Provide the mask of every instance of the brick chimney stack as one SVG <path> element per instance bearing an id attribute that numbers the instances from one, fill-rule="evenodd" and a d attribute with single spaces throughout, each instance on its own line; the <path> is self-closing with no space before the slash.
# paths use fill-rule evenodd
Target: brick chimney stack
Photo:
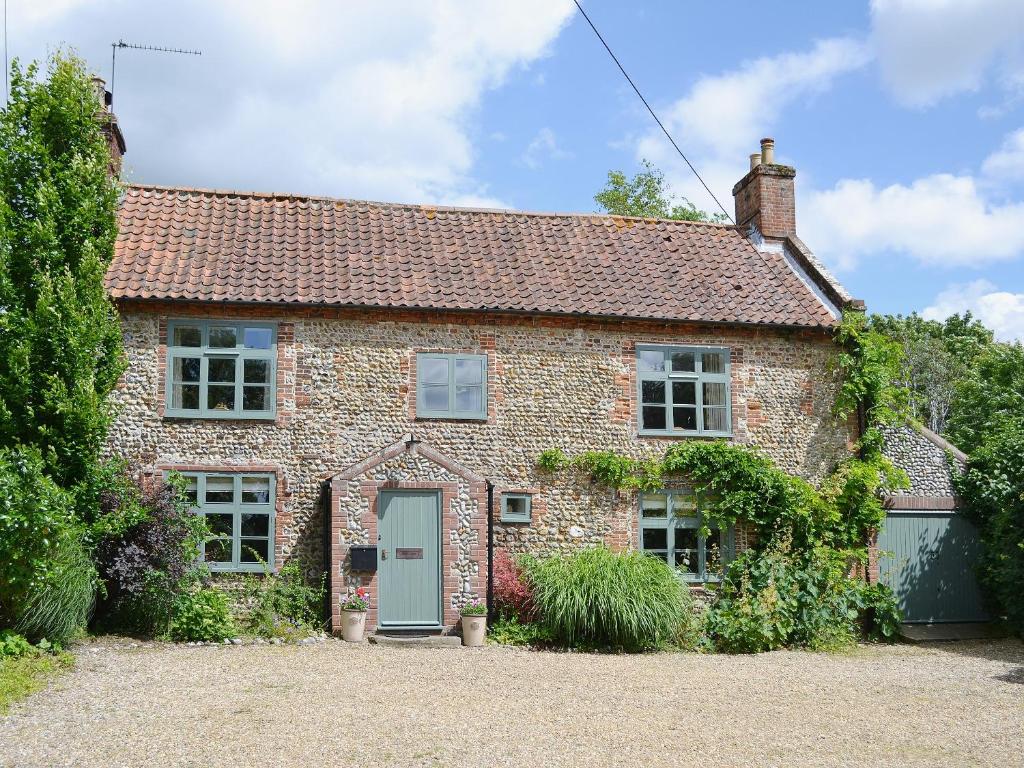
<path id="1" fill-rule="evenodd" d="M 733 188 L 735 208 L 735 220 L 738 225 L 745 228 L 754 224 L 765 238 L 782 240 L 796 234 L 794 177 L 796 173 L 795 168 L 776 164 L 774 160 L 774 140 L 770 138 L 761 139 L 761 153 L 751 155 L 751 169 Z"/>
<path id="2" fill-rule="evenodd" d="M 92 80 L 99 106 L 98 118 L 109 146 L 110 154 L 110 162 L 109 171 L 111 176 L 115 178 L 119 177 L 122 164 L 122 158 L 126 150 L 126 145 L 116 117 L 112 111 L 112 95 L 105 87 L 105 82 L 102 78 L 94 76 Z"/>

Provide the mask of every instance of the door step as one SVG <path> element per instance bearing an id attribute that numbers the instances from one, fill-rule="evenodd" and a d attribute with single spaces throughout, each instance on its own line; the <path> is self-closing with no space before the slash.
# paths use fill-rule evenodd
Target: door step
<path id="1" fill-rule="evenodd" d="M 415 633 L 411 632 L 395 633 L 384 633 L 379 632 L 368 635 L 367 639 L 370 644 L 404 647 L 461 647 L 461 638 L 455 635 L 448 635 L 436 633 Z"/>

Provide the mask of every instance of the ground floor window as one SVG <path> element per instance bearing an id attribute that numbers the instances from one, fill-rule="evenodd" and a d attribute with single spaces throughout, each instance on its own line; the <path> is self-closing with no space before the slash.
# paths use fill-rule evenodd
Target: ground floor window
<path id="1" fill-rule="evenodd" d="M 714 502 L 712 498 L 697 494 L 690 490 L 673 490 L 642 494 L 640 514 L 640 543 L 643 551 L 663 559 L 687 581 L 696 582 L 716 581 L 720 579 L 723 566 L 733 555 L 733 532 L 712 527 L 708 537 L 699 534 L 705 514 Z"/>
<path id="2" fill-rule="evenodd" d="M 213 536 L 203 545 L 203 557 L 212 571 L 261 571 L 268 566 L 273 567 L 274 551 L 274 538 L 275 478 L 274 474 L 250 473 L 184 472 L 186 495 L 198 513 L 204 515 Z"/>

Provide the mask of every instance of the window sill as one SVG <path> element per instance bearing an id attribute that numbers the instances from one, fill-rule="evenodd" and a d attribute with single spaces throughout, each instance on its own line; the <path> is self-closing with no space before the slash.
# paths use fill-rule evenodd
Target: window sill
<path id="1" fill-rule="evenodd" d="M 532 521 L 529 519 L 513 519 L 499 518 L 499 524 L 516 525 L 529 525 Z"/>
<path id="2" fill-rule="evenodd" d="M 678 432 L 643 430 L 638 430 L 638 437 L 670 438 L 674 439 L 695 438 L 734 438 L 734 432 Z"/>
<path id="3" fill-rule="evenodd" d="M 460 416 L 438 415 L 418 415 L 414 418 L 416 422 L 440 421 L 460 423 L 468 423 L 483 424 L 488 422 L 488 416 Z"/>
<path id="4" fill-rule="evenodd" d="M 175 411 L 165 411 L 162 418 L 168 421 L 219 421 L 224 422 L 228 421 L 262 423 L 273 423 L 277 417 L 275 413 L 267 414 L 203 414 Z"/>
<path id="5" fill-rule="evenodd" d="M 213 564 L 207 564 L 211 574 L 223 574 L 227 575 L 236 574 L 248 574 L 263 575 L 269 573 L 275 573 L 276 569 L 273 565 L 269 563 L 265 565 L 257 564 L 237 566 L 229 566 L 217 567 Z"/>

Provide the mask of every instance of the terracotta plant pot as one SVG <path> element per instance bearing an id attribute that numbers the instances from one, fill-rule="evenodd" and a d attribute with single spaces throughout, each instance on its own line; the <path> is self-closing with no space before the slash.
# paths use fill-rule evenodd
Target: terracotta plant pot
<path id="1" fill-rule="evenodd" d="M 475 615 L 473 616 L 462 616 L 462 631 L 463 645 L 469 647 L 478 647 L 484 645 L 486 633 L 486 615 Z"/>
<path id="2" fill-rule="evenodd" d="M 362 642 L 364 638 L 367 611 L 363 610 L 346 609 L 342 609 L 342 636 L 344 641 L 351 642 Z"/>

